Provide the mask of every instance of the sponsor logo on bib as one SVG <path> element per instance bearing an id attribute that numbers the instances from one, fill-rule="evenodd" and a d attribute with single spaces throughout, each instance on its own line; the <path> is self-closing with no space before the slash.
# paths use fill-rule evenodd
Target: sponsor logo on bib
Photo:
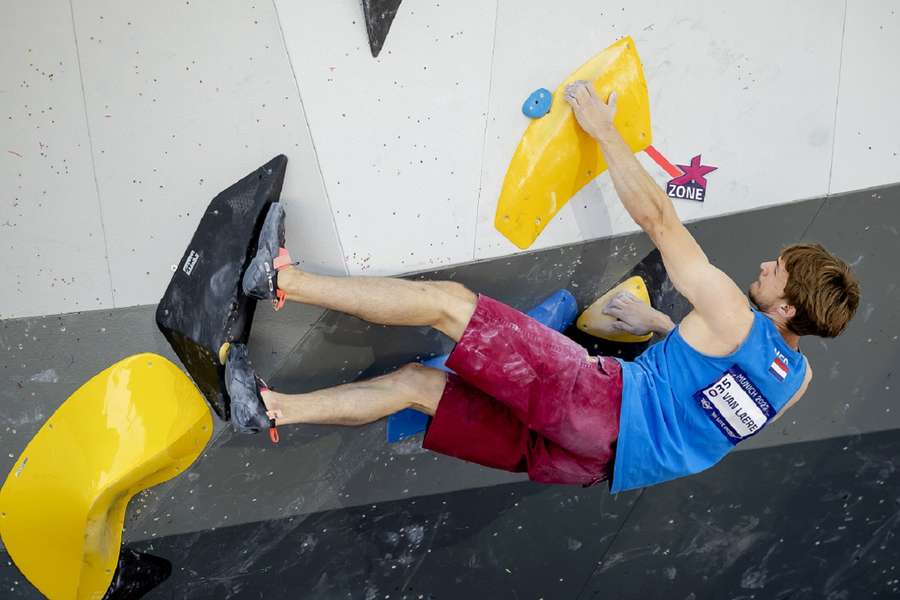
<path id="1" fill-rule="evenodd" d="M 695 392 L 694 397 L 700 406 L 711 420 L 734 445 L 759 432 L 771 418 L 777 413 L 749 377 L 737 365 L 733 365 L 711 384 Z"/>

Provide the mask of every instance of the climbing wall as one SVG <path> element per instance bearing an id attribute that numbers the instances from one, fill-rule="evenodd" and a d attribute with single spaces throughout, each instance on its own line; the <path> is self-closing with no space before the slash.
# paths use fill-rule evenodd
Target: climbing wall
<path id="1" fill-rule="evenodd" d="M 359 0 L 317 3 L 191 0 L 144 6 L 105 1 L 42 0 L 4 5 L 0 25 L 7 45 L 0 62 L 9 82 L 0 96 L 4 147 L 0 149 L 4 243 L 0 258 L 11 269 L 10 287 L 0 300 L 0 318 L 156 303 L 182 247 L 212 195 L 279 152 L 291 159 L 285 190 L 289 245 L 307 268 L 327 273 L 396 274 L 512 254 L 517 249 L 492 227 L 497 199 L 509 160 L 528 122 L 519 107 L 538 86 L 552 89 L 575 68 L 621 36 L 634 37 L 649 85 L 655 146 L 673 163 L 686 164 L 695 156 L 718 169 L 709 176 L 706 201 L 676 200 L 680 216 L 693 220 L 900 181 L 899 120 L 892 102 L 898 91 L 890 60 L 900 52 L 900 21 L 895 3 L 852 1 L 747 4 L 698 1 L 679 7 L 648 2 L 608 3 L 568 0 L 563 11 L 548 2 L 502 0 L 478 3 L 369 3 L 379 15 L 397 9 L 377 58 L 373 57 Z M 602 175 L 576 195 L 538 238 L 532 248 L 556 246 L 636 230 L 613 193 L 608 175 Z M 670 178 L 643 154 L 641 158 L 661 186 Z"/>
<path id="2" fill-rule="evenodd" d="M 864 288 L 859 314 L 841 339 L 803 341 L 816 373 L 804 402 L 713 469 L 698 476 L 613 497 L 606 490 L 550 487 L 421 450 L 419 437 L 388 446 L 383 422 L 362 428 L 284 427 L 281 445 L 237 434 L 217 418 L 212 441 L 189 472 L 133 498 L 125 522 L 126 554 L 146 551 L 169 569 L 148 598 L 211 598 L 302 595 L 309 598 L 590 597 L 810 598 L 896 597 L 900 588 L 897 548 L 900 411 L 896 405 L 900 291 L 893 259 L 900 253 L 900 122 L 895 57 L 900 55 L 900 6 L 888 0 L 727 3 L 699 0 L 686 3 L 507 0 L 478 2 L 363 0 L 380 21 L 372 46 L 361 1 L 170 0 L 149 4 L 93 0 L 34 0 L 0 5 L 0 183 L 0 257 L 5 283 L 0 299 L 0 472 L 7 473 L 51 413 L 87 379 L 128 354 L 156 352 L 178 360 L 153 323 L 154 309 L 211 197 L 280 152 L 290 159 L 283 191 L 289 246 L 303 267 L 320 273 L 373 275 L 421 272 L 422 278 L 453 279 L 523 309 L 565 287 L 585 306 L 637 265 L 653 262 L 652 248 L 616 199 L 607 174 L 577 193 L 524 254 L 493 228 L 496 203 L 510 159 L 528 123 L 520 105 L 536 87 L 552 88 L 587 59 L 626 35 L 635 41 L 648 83 L 655 145 L 672 163 L 712 165 L 705 201 L 675 200 L 676 209 L 714 262 L 745 285 L 782 245 L 803 238 L 822 242 L 852 264 Z M 279 390 L 301 392 L 381 374 L 403 363 L 448 350 L 447 338 L 420 328 L 375 328 L 350 317 L 295 304 L 276 314 L 259 310 L 249 347 L 263 376 Z M 12 563 L 0 554 L 0 597 L 39 598 Z M 677 318 L 688 308 L 672 289 L 661 285 L 653 298 Z M 644 153 L 637 156 L 662 187 L 671 177 Z"/>

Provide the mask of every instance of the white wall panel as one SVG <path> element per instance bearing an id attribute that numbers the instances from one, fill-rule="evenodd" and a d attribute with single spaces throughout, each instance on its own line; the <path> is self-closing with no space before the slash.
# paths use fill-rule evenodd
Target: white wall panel
<path id="1" fill-rule="evenodd" d="M 150 4 L 87 0 L 66 1 L 44 0 L 0 4 L 0 30 L 7 44 L 0 56 L 0 182 L 0 258 L 7 287 L 0 302 L 0 318 L 156 302 L 210 197 L 281 151 L 290 157 L 285 191 L 289 247 L 308 269 L 330 273 L 392 274 L 516 252 L 493 227 L 493 217 L 506 168 L 528 120 L 519 111 L 525 97 L 539 85 L 552 89 L 571 71 L 621 36 L 634 36 L 650 87 L 655 144 L 673 163 L 698 155 L 720 169 L 710 175 L 707 202 L 675 201 L 686 221 L 900 180 L 900 123 L 894 100 L 900 95 L 894 60 L 900 53 L 900 10 L 895 2 L 851 0 L 745 3 L 696 0 L 687 3 L 506 0 L 479 2 L 403 2 L 379 59 L 370 57 L 359 0 L 324 2 L 173 0 Z M 572 200 L 541 235 L 534 249 L 634 230 L 604 174 Z M 643 155 L 639 156 L 662 185 L 669 178 Z"/>
<path id="2" fill-rule="evenodd" d="M 508 163 L 528 122 L 518 109 L 531 91 L 542 86 L 552 90 L 582 63 L 623 35 L 632 35 L 641 56 L 650 92 L 654 145 L 674 163 L 683 163 L 702 153 L 703 162 L 720 168 L 710 175 L 707 202 L 675 201 L 682 219 L 702 218 L 825 194 L 830 157 L 843 11 L 843 2 L 803 2 L 721 3 L 708 0 L 683 3 L 629 2 L 620 5 L 583 0 L 567 1 L 565 10 L 547 2 L 502 0 L 500 4 L 484 170 L 483 194 L 479 212 L 476 259 L 506 254 L 516 249 L 493 228 L 494 211 Z M 616 200 L 606 173 L 579 193 L 540 236 L 533 249 L 637 229 Z M 669 177 L 642 157 L 662 185 Z"/>
<path id="3" fill-rule="evenodd" d="M 273 5 L 269 2 L 246 0 L 170 0 L 160 3 L 124 3 L 111 0 L 76 1 L 74 9 L 102 205 L 104 209 L 116 306 L 157 302 L 208 203 L 214 195 L 276 155 L 284 152 L 290 159 L 283 197 L 286 203 L 289 248 L 310 267 L 320 271 L 345 272 L 331 213 L 318 172 L 315 156 Z"/>
<path id="4" fill-rule="evenodd" d="M 830 192 L 837 193 L 891 183 L 900 182 L 900 111 L 898 105 L 900 90 L 900 4 L 895 0 L 848 0 L 840 85 L 837 107 L 836 142 Z"/>
<path id="5" fill-rule="evenodd" d="M 288 47 L 299 82 L 350 272 L 369 274 L 389 274 L 471 260 L 490 72 L 496 2 L 403 2 L 378 59 L 371 57 L 359 0 L 337 0 L 325 3 L 276 1 Z"/>
<path id="6" fill-rule="evenodd" d="M 4 44 L 0 56 L 0 234 L 0 268 L 3 290 L 0 296 L 0 318 L 69 312 L 110 306 L 112 302 L 99 204 L 97 199 L 70 8 L 67 0 L 37 0 L 29 2 L 5 2 L 0 9 L 0 37 Z"/>

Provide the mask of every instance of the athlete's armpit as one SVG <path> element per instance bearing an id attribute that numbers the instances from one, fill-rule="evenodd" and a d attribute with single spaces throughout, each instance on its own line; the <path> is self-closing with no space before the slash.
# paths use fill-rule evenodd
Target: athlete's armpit
<path id="1" fill-rule="evenodd" d="M 806 371 L 803 382 L 798 390 L 794 395 L 771 421 L 771 423 L 774 423 L 802 397 L 807 389 L 812 377 L 812 370 L 808 360 L 804 357 L 806 364 Z"/>

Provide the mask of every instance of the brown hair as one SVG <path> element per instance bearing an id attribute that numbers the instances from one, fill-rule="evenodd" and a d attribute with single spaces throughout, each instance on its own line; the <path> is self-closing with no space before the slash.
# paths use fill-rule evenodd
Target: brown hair
<path id="1" fill-rule="evenodd" d="M 786 247 L 780 255 L 789 276 L 784 292 L 785 299 L 796 308 L 796 313 L 787 324 L 788 328 L 798 335 L 814 335 L 822 337 L 835 337 L 843 331 L 857 310 L 860 296 L 859 285 L 848 264 L 832 254 L 819 244 L 796 244 Z"/>

